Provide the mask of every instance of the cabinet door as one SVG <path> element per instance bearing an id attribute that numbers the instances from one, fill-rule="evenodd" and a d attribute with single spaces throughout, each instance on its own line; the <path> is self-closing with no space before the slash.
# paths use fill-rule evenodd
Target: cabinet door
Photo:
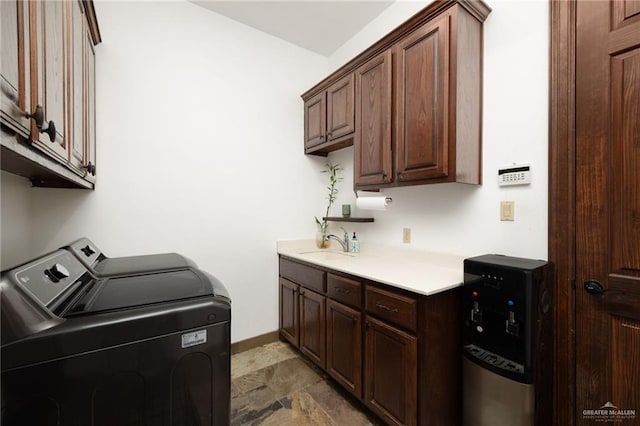
<path id="1" fill-rule="evenodd" d="M 30 3 L 32 18 L 31 22 L 35 22 L 35 28 L 31 28 L 31 48 L 35 55 L 35 61 L 32 65 L 31 94 L 31 110 L 33 111 L 38 104 L 43 106 L 46 122 L 54 122 L 56 130 L 55 141 L 51 142 L 50 137 L 45 133 L 40 133 L 32 122 L 32 138 L 37 146 L 60 161 L 66 163 L 68 159 L 67 142 L 65 138 L 65 109 L 66 105 L 65 94 L 66 85 L 65 78 L 67 67 L 65 63 L 65 25 L 69 24 L 65 16 L 65 4 L 60 0 L 34 2 Z"/>
<path id="2" fill-rule="evenodd" d="M 449 44 L 449 16 L 445 16 L 436 21 L 425 25 L 398 43 L 395 48 L 396 64 L 395 70 L 396 82 L 396 104 L 395 115 L 397 152 L 396 161 L 398 180 L 402 182 L 427 179 L 447 177 L 449 172 L 449 155 L 450 135 L 448 130 Z"/>
<path id="3" fill-rule="evenodd" d="M 299 347 L 298 296 L 298 285 L 280 277 L 280 298 L 279 321 L 279 327 L 281 336 L 287 339 L 290 343 L 296 347 Z"/>
<path id="4" fill-rule="evenodd" d="M 356 139 L 354 143 L 355 178 L 355 186 L 363 186 L 384 184 L 392 181 L 392 159 L 391 155 L 392 143 L 391 137 L 392 133 L 391 121 L 392 113 L 392 79 L 391 75 L 392 57 L 391 51 L 389 50 L 372 59 L 356 70 L 355 74 L 356 84 Z"/>
<path id="5" fill-rule="evenodd" d="M 83 122 L 85 159 L 83 164 L 93 166 L 91 173 L 86 175 L 85 178 L 90 181 L 95 182 L 95 177 L 97 173 L 96 139 L 95 86 L 95 54 L 94 45 L 87 25 L 85 25 L 84 45 L 84 76 L 83 80 L 84 94 L 84 117 Z"/>
<path id="6" fill-rule="evenodd" d="M 366 365 L 365 388 L 365 403 L 387 423 L 395 425 L 416 425 L 417 418 L 417 338 L 376 319 L 366 316 Z"/>
<path id="7" fill-rule="evenodd" d="M 81 5 L 79 1 L 75 0 L 70 2 L 72 17 L 71 35 L 69 44 L 70 48 L 70 52 L 68 66 L 71 73 L 71 81 L 69 97 L 70 99 L 70 122 L 68 138 L 71 148 L 69 157 L 71 166 L 79 173 L 84 174 L 82 167 L 85 163 L 85 142 L 84 138 L 85 94 L 84 77 L 85 67 L 84 52 L 85 38 L 84 17 Z"/>
<path id="8" fill-rule="evenodd" d="M 327 371 L 332 377 L 359 399 L 362 395 L 362 313 L 332 300 L 328 298 L 327 303 Z"/>
<path id="9" fill-rule="evenodd" d="M 6 0 L 0 2 L 0 15 L 1 19 L 0 30 L 0 122 L 27 138 L 29 136 L 31 127 L 30 120 L 25 117 L 25 113 L 31 105 L 29 96 L 30 90 L 29 83 L 30 67 L 29 44 L 29 19 L 28 2 L 20 0 Z"/>
<path id="10" fill-rule="evenodd" d="M 326 305 L 326 298 L 323 296 L 309 290 L 301 289 L 300 294 L 300 351 L 309 357 L 315 363 L 319 366 L 324 369 L 326 364 L 326 325 L 325 321 Z"/>
<path id="11" fill-rule="evenodd" d="M 325 135 L 326 127 L 326 116 L 325 93 L 324 91 L 305 102 L 304 109 L 304 117 L 305 121 L 304 125 L 305 137 L 305 149 L 318 145 L 326 141 Z"/>
<path id="12" fill-rule="evenodd" d="M 327 140 L 334 140 L 354 132 L 355 126 L 354 105 L 355 107 L 354 94 L 354 74 L 349 75 L 330 86 L 327 92 Z"/>

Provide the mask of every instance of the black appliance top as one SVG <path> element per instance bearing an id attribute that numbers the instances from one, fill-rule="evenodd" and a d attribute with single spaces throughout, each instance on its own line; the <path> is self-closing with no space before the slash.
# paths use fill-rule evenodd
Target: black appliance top
<path id="1" fill-rule="evenodd" d="M 214 284 L 198 270 L 186 269 L 184 270 L 172 271 L 130 276 L 124 276 L 100 279 L 71 306 L 65 316 L 94 313 L 154 304 L 206 296 L 214 296 Z"/>
<path id="2" fill-rule="evenodd" d="M 496 254 L 487 254 L 479 256 L 465 259 L 465 264 L 470 263 L 484 264 L 488 265 L 524 270 L 533 270 L 546 265 L 548 262 L 541 260 L 536 260 Z"/>
<path id="3" fill-rule="evenodd" d="M 95 275 L 103 277 L 109 276 L 128 275 L 140 273 L 186 268 L 196 268 L 197 266 L 191 259 L 176 253 L 168 253 L 122 257 L 110 258 L 104 255 L 98 247 L 86 237 L 83 237 L 62 248 L 76 256 L 85 267 Z"/>

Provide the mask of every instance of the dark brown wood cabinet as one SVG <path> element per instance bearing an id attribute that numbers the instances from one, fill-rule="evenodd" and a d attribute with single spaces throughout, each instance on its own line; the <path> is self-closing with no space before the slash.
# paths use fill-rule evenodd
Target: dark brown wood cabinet
<path id="1" fill-rule="evenodd" d="M 298 301 L 299 286 L 284 278 L 280 278 L 279 290 L 279 327 L 281 336 L 297 348 L 299 347 L 299 299 Z"/>
<path id="2" fill-rule="evenodd" d="M 95 56 L 93 46 L 101 41 L 92 1 L 38 1 L 9 0 L 2 3 L 3 28 L 2 47 L 2 99 L 0 119 L 4 127 L 1 142 L 3 156 L 2 169 L 29 178 L 34 186 L 74 187 L 93 188 L 95 171 Z M 41 111 L 42 120 L 29 119 L 26 114 Z M 11 16 L 10 25 L 4 26 L 6 16 Z"/>
<path id="3" fill-rule="evenodd" d="M 29 77 L 30 73 L 30 62 L 29 47 L 30 43 L 29 20 L 29 2 L 23 1 L 0 1 L 0 15 L 2 19 L 0 46 L 0 119 L 3 125 L 27 139 L 31 132 L 31 121 L 23 114 L 31 106 Z"/>
<path id="4" fill-rule="evenodd" d="M 429 296 L 424 296 L 281 256 L 280 261 L 280 336 L 291 343 L 388 424 L 407 425 L 460 424 L 461 380 L 459 292 L 455 289 Z"/>
<path id="5" fill-rule="evenodd" d="M 68 43 L 70 53 L 68 65 L 72 77 L 69 93 L 70 116 L 68 121 L 69 129 L 67 138 L 70 142 L 69 164 L 75 172 L 91 182 L 95 182 L 96 161 L 95 152 L 95 52 L 82 5 L 75 1 L 69 3 L 72 19 L 71 36 Z"/>
<path id="6" fill-rule="evenodd" d="M 297 262 L 281 257 L 279 262 L 280 286 L 280 304 L 279 313 L 280 335 L 299 349 L 321 368 L 325 368 L 326 360 L 326 299 L 324 295 L 326 287 L 326 272 L 302 263 Z"/>
<path id="7" fill-rule="evenodd" d="M 358 310 L 349 307 L 333 300 L 327 298 L 327 361 L 326 370 L 332 377 L 357 398 L 362 398 L 362 313 Z"/>
<path id="8" fill-rule="evenodd" d="M 392 125 L 391 121 L 392 113 L 392 58 L 391 51 L 387 50 L 364 64 L 355 71 L 356 81 L 356 124 L 357 134 L 354 146 L 354 183 L 356 187 L 387 184 L 392 181 Z"/>
<path id="9" fill-rule="evenodd" d="M 490 8 L 481 1 L 436 0 L 303 95 L 303 99 L 355 72 L 355 87 L 354 187 L 358 189 L 377 189 L 383 187 L 452 182 L 481 184 L 482 59 L 482 24 L 490 12 Z"/>
<path id="10" fill-rule="evenodd" d="M 397 177 L 400 182 L 427 179 L 448 177 L 449 141 L 446 122 L 448 115 L 449 94 L 447 89 L 449 85 L 449 16 L 446 15 L 423 26 L 395 45 L 396 105 L 395 113 L 396 131 L 396 157 Z"/>
<path id="11" fill-rule="evenodd" d="M 299 293 L 300 337 L 299 349 L 303 353 L 310 359 L 320 367 L 324 369 L 326 364 L 326 297 L 307 289 L 302 288 Z"/>
<path id="12" fill-rule="evenodd" d="M 55 134 L 41 133 L 33 120 L 32 125 L 31 139 L 34 145 L 61 163 L 65 163 L 69 155 L 69 147 L 67 139 L 67 109 L 69 105 L 66 95 L 68 88 L 66 56 L 68 54 L 65 45 L 67 39 L 66 28 L 71 23 L 67 11 L 68 2 L 56 1 L 39 1 L 32 4 L 32 22 L 39 31 L 32 33 L 31 42 L 31 48 L 35 53 L 35 61 L 31 70 L 31 101 L 30 110 L 34 111 L 37 105 L 42 105 L 45 115 L 45 122 L 55 127 Z"/>
<path id="13" fill-rule="evenodd" d="M 365 404 L 389 424 L 400 425 L 417 425 L 417 402 L 418 390 L 417 379 L 418 373 L 417 350 L 417 340 L 415 336 L 367 315 L 366 320 L 366 349 Z"/>
<path id="14" fill-rule="evenodd" d="M 325 155 L 329 152 L 351 145 L 353 141 L 353 135 L 355 127 L 354 102 L 354 75 L 350 73 L 344 77 L 310 97 L 305 98 L 304 102 L 305 130 L 305 153 L 312 154 Z"/>

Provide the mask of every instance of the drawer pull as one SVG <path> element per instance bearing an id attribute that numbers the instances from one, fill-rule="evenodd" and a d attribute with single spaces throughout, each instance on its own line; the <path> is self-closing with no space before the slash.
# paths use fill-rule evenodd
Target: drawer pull
<path id="1" fill-rule="evenodd" d="M 337 293 L 346 294 L 350 294 L 350 290 L 341 288 L 339 287 L 334 287 L 334 288 Z"/>
<path id="2" fill-rule="evenodd" d="M 376 306 L 381 309 L 394 313 L 400 312 L 398 308 L 391 308 L 387 306 L 380 303 L 376 303 Z"/>

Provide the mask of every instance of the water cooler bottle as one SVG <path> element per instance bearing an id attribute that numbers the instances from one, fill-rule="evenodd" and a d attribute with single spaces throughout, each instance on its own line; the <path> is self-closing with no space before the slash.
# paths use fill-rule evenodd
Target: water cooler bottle
<path id="1" fill-rule="evenodd" d="M 496 255 L 485 255 L 464 260 L 463 312 L 463 417 L 465 426 L 545 426 L 552 423 L 552 359 L 553 353 L 551 297 L 552 267 L 549 262 Z"/>

